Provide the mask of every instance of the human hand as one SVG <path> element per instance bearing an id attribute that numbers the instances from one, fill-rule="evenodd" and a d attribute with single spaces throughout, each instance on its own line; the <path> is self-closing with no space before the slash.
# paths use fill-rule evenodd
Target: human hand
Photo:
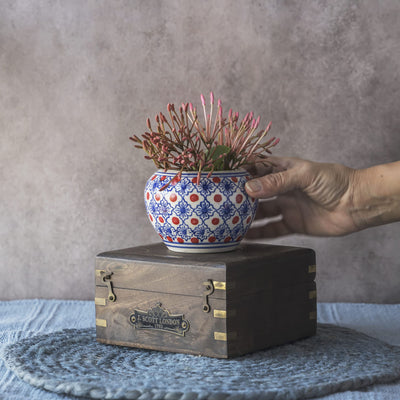
<path id="1" fill-rule="evenodd" d="M 294 158 L 268 157 L 273 167 L 266 167 L 258 163 L 256 170 L 249 168 L 250 173 L 255 173 L 259 178 L 248 181 L 246 185 L 246 190 L 249 195 L 256 198 L 269 200 L 260 202 L 256 216 L 256 221 L 281 215 L 281 220 L 253 227 L 247 233 L 246 238 L 270 238 L 295 233 L 319 236 L 341 236 L 359 230 L 360 228 L 354 218 L 354 189 L 356 185 L 356 170 L 337 164 L 318 163 Z"/>

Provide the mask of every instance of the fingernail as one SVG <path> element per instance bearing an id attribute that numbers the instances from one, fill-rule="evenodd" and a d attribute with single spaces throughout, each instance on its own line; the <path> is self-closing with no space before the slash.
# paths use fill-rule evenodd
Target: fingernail
<path id="1" fill-rule="evenodd" d="M 252 193 L 259 192 L 262 188 L 262 186 L 259 180 L 255 179 L 255 180 L 248 181 L 246 184 L 246 188 L 250 190 L 248 191 L 254 192 Z"/>

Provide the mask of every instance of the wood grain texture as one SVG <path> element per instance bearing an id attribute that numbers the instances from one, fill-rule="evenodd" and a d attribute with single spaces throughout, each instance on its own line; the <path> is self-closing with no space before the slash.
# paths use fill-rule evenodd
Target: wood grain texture
<path id="1" fill-rule="evenodd" d="M 151 257 L 146 261 L 135 261 L 117 260 L 106 258 L 97 258 L 96 267 L 97 271 L 107 271 L 113 273 L 112 280 L 114 288 L 122 288 L 146 291 L 195 296 L 201 296 L 204 290 L 203 281 L 210 279 L 225 282 L 226 278 L 225 268 L 217 266 L 206 265 L 180 264 L 170 263 L 168 259 L 161 263 L 155 258 Z M 96 274 L 96 286 L 106 286 L 99 274 Z M 222 290 L 218 290 L 215 294 L 220 298 L 225 298 L 226 293 Z"/>
<path id="2" fill-rule="evenodd" d="M 194 354 L 207 355 L 217 357 L 225 357 L 227 353 L 227 342 L 214 341 L 214 331 L 226 332 L 226 319 L 214 318 L 211 313 L 202 312 L 202 297 L 138 291 L 134 290 L 116 289 L 115 293 L 117 297 L 117 302 L 109 302 L 104 306 L 96 306 L 96 317 L 107 320 L 107 328 L 97 327 L 97 337 L 108 343 L 118 344 L 122 342 L 131 346 L 155 349 L 162 349 L 179 352 L 184 351 Z M 179 336 L 168 332 L 156 330 L 137 330 L 130 322 L 130 317 L 134 310 L 147 311 L 153 307 L 158 303 L 172 314 L 181 314 L 189 321 L 190 327 L 184 336 Z M 225 300 L 215 299 L 210 299 L 209 303 L 212 309 L 225 309 Z M 95 292 L 98 297 L 107 295 L 107 288 L 97 287 Z"/>
<path id="3" fill-rule="evenodd" d="M 100 273 L 96 272 L 96 318 L 107 323 L 97 325 L 97 339 L 104 343 L 195 354 L 223 358 L 233 357 L 313 335 L 316 329 L 316 319 L 310 319 L 310 313 L 316 313 L 315 267 L 310 269 L 310 265 L 315 265 L 315 253 L 310 249 L 281 246 L 259 245 L 242 245 L 232 253 L 184 255 L 172 253 L 164 245 L 158 244 L 103 253 L 98 256 L 96 262 L 96 271 L 107 271 L 111 276 L 116 302 L 109 300 L 107 286 Z M 147 312 L 158 304 L 172 315 L 182 315 L 189 324 L 189 330 L 183 335 L 155 329 L 140 329 L 129 320 L 136 310 Z M 227 282 L 214 289 L 208 297 L 209 312 L 203 312 L 205 284 L 207 282 Z"/>

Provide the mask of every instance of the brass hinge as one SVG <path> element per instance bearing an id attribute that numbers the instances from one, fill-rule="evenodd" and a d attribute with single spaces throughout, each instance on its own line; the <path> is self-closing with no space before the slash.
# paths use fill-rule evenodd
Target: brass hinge
<path id="1" fill-rule="evenodd" d="M 213 281 L 214 288 L 220 290 L 226 290 L 226 282 L 220 281 Z"/>
<path id="2" fill-rule="evenodd" d="M 227 341 L 227 333 L 223 332 L 214 332 L 214 340 L 223 341 Z"/>
<path id="3" fill-rule="evenodd" d="M 208 296 L 212 294 L 214 291 L 214 285 L 212 280 L 210 279 L 205 282 L 203 282 L 204 287 L 205 285 L 205 290 L 203 293 L 203 311 L 207 313 L 210 312 L 211 307 L 210 306 L 208 300 Z"/>
<path id="4" fill-rule="evenodd" d="M 100 306 L 105 306 L 106 304 L 106 299 L 104 298 L 100 298 L 96 297 L 95 300 L 95 305 Z"/>
<path id="5" fill-rule="evenodd" d="M 223 319 L 236 317 L 236 310 L 234 309 L 230 309 L 229 311 L 223 310 L 214 309 L 213 314 L 214 318 L 219 318 Z"/>
<path id="6" fill-rule="evenodd" d="M 308 273 L 315 273 L 316 271 L 316 265 L 309 265 L 308 268 Z"/>
<path id="7" fill-rule="evenodd" d="M 113 291 L 113 285 L 111 279 L 112 272 L 101 271 L 100 273 L 102 281 L 107 285 L 108 291 L 108 300 L 114 302 L 116 301 L 116 297 Z"/>
<path id="8" fill-rule="evenodd" d="M 107 321 L 104 319 L 96 319 L 96 326 L 105 327 L 107 327 Z"/>
<path id="9" fill-rule="evenodd" d="M 228 339 L 228 334 L 225 332 L 214 332 L 214 340 L 219 341 L 227 341 Z M 230 340 L 234 340 L 237 339 L 237 333 L 235 332 L 230 332 L 229 334 L 229 338 Z"/>
<path id="10" fill-rule="evenodd" d="M 214 318 L 218 318 L 225 319 L 227 318 L 227 311 L 225 310 L 220 310 L 214 309 L 213 316 L 214 314 Z"/>

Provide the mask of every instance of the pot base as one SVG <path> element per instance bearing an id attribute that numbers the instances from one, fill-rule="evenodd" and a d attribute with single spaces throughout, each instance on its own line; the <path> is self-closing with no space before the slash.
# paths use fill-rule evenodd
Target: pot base
<path id="1" fill-rule="evenodd" d="M 170 251 L 182 253 L 212 253 L 229 252 L 235 250 L 240 244 L 239 242 L 235 243 L 219 244 L 210 245 L 206 244 L 178 244 L 167 242 L 163 242 Z"/>

